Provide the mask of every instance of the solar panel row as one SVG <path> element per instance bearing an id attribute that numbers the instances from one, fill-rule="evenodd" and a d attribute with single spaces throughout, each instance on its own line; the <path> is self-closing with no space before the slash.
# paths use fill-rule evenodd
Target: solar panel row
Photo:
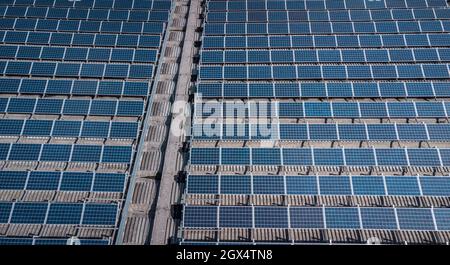
<path id="1" fill-rule="evenodd" d="M 236 48 L 310 48 L 314 49 L 329 48 L 376 48 L 387 47 L 391 48 L 398 47 L 447 47 L 450 40 L 450 35 L 446 34 L 436 34 L 431 33 L 427 34 L 364 34 L 344 35 L 340 34 L 328 35 L 320 35 L 316 34 L 312 36 L 306 35 L 285 35 L 233 36 L 203 36 L 203 40 L 202 45 L 203 49 Z"/>
<path id="2" fill-rule="evenodd" d="M 73 191 L 96 192 L 124 192 L 125 187 L 126 175 L 121 173 L 69 172 L 39 171 L 0 171 L 0 189 L 5 190 L 27 190 L 31 191 L 35 190 L 58 191 Z"/>
<path id="3" fill-rule="evenodd" d="M 205 124 L 194 124 L 192 128 L 192 140 L 261 140 L 266 139 L 292 141 L 333 141 L 337 140 L 346 141 L 444 141 L 450 141 L 450 124 L 402 124 L 398 123 L 390 124 L 304 124 L 275 123 L 273 122 L 269 124 L 223 124 L 219 123 Z"/>
<path id="4" fill-rule="evenodd" d="M 184 211 L 186 216 L 184 222 L 184 227 L 211 228 L 238 227 L 245 228 L 296 228 L 359 229 L 406 230 L 439 230 L 446 231 L 450 229 L 449 214 L 450 216 L 450 209 L 444 208 L 437 209 L 423 208 L 390 208 L 378 207 L 374 208 L 358 207 L 285 207 L 237 206 L 185 206 Z"/>
<path id="5" fill-rule="evenodd" d="M 28 78 L 24 79 L 14 78 L 2 78 L 0 81 L 0 93 L 16 94 L 20 93 L 21 94 L 57 95 L 92 96 L 119 96 L 140 97 L 144 97 L 148 95 L 150 84 L 147 82 L 113 81 L 80 80 L 53 79 L 49 80 L 41 79 L 32 79 Z"/>
<path id="6" fill-rule="evenodd" d="M 219 103 L 214 101 L 195 105 L 195 117 L 214 118 L 222 117 L 247 118 L 251 117 L 256 118 L 302 118 L 376 118 L 380 119 L 385 118 L 445 118 L 450 111 L 450 102 L 446 101 L 425 101 L 403 102 L 326 102 L 313 101 L 293 102 L 275 102 L 253 101 L 246 103 L 223 102 Z"/>
<path id="7" fill-rule="evenodd" d="M 67 137 L 105 138 L 136 139 L 138 131 L 138 123 L 134 122 L 119 122 L 97 121 L 83 121 L 61 120 L 28 120 L 2 119 L 0 122 L 0 136 L 26 136 Z"/>
<path id="8" fill-rule="evenodd" d="M 287 195 L 337 195 L 360 196 L 450 196 L 450 177 L 446 176 L 432 177 L 434 176 L 384 176 L 366 175 L 362 176 L 358 175 L 348 176 L 342 175 L 336 176 L 304 175 L 189 175 L 187 181 L 186 194 L 244 194 L 248 195 L 252 194 Z"/>

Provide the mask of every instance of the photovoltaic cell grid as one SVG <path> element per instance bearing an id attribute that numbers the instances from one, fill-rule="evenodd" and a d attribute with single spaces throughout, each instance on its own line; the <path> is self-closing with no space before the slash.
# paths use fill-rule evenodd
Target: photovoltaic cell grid
<path id="1" fill-rule="evenodd" d="M 127 169 L 115 172 L 89 171 L 51 171 L 51 166 L 44 171 L 5 169 L 0 172 L 0 192 L 19 191 L 89 192 L 118 193 L 118 198 L 124 198 L 129 173 L 141 123 L 152 83 L 172 5 L 170 0 L 121 1 L 109 0 L 58 1 L 53 0 L 5 0 L 0 2 L 0 103 L 0 138 L 9 139 L 0 144 L 0 158 L 2 165 L 6 163 L 98 163 Z M 0 223 L 10 224 L 55 224 L 116 229 L 121 203 L 67 203 L 56 201 L 41 203 L 23 201 L 13 202 L 0 202 Z M 68 244 L 67 238 L 36 237 L 20 237 L 0 236 L 0 244 Z M 80 244 L 112 244 L 114 237 L 106 239 L 78 238 Z M 40 143 L 16 143 L 19 138 L 43 139 Z M 52 139 L 70 140 L 67 144 L 53 143 Z M 99 144 L 100 139 L 106 144 Z M 84 144 L 78 143 L 81 138 Z"/>
<path id="2" fill-rule="evenodd" d="M 190 164 L 197 169 L 188 175 L 185 193 L 189 196 L 213 194 L 240 195 L 385 196 L 428 196 L 445 197 L 450 195 L 450 182 L 447 176 L 412 175 L 394 176 L 387 173 L 376 175 L 325 175 L 201 174 L 201 166 L 349 166 L 385 166 L 438 168 L 450 166 L 450 153 L 444 145 L 415 148 L 347 148 L 301 148 L 225 147 L 208 148 L 195 146 L 200 141 L 261 141 L 266 140 L 299 141 L 371 141 L 446 142 L 448 124 L 450 85 L 449 51 L 450 35 L 450 8 L 445 0 L 390 0 L 372 1 L 346 0 L 342 1 L 322 0 L 315 1 L 291 0 L 235 1 L 207 0 L 196 88 L 197 95 L 214 100 L 206 103 L 196 103 L 192 129 L 193 147 L 190 152 Z M 234 228 L 346 229 L 409 230 L 448 231 L 448 208 L 389 207 L 209 206 L 191 203 L 184 206 L 183 225 L 186 230 Z M 236 113 L 241 113 L 240 119 L 271 118 L 279 121 L 260 124 L 247 121 L 237 124 L 229 124 L 225 120 L 236 118 Z M 345 122 L 321 124 L 307 119 L 352 119 Z M 249 101 L 237 107 L 229 102 L 235 99 Z M 289 123 L 283 119 L 304 119 L 305 123 Z M 409 124 L 409 119 L 419 119 Z"/>

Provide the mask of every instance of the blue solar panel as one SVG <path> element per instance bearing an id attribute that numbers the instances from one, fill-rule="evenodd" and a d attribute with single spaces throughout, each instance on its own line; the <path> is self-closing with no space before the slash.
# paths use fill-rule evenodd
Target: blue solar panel
<path id="1" fill-rule="evenodd" d="M 64 172 L 61 179 L 60 184 L 60 190 L 65 191 L 90 191 L 92 185 L 93 175 L 92 173 L 78 172 Z"/>
<path id="2" fill-rule="evenodd" d="M 378 165 L 383 166 L 405 166 L 408 164 L 405 152 L 405 150 L 401 149 L 378 149 L 374 152 L 376 152 L 377 162 L 378 160 Z"/>
<path id="3" fill-rule="evenodd" d="M 58 188 L 61 174 L 58 172 L 41 172 L 37 171 L 35 172 L 31 172 L 28 180 L 26 185 L 26 189 L 31 190 L 55 190 Z"/>
<path id="4" fill-rule="evenodd" d="M 22 223 L 33 224 L 40 224 L 44 223 L 46 216 L 48 205 L 47 203 L 16 203 L 13 211 L 11 219 L 11 223 L 24 224 Z"/>
<path id="5" fill-rule="evenodd" d="M 50 205 L 47 220 L 47 224 L 79 224 L 80 222 L 83 209 L 83 204 L 69 204 L 59 203 L 55 203 Z"/>
<path id="6" fill-rule="evenodd" d="M 82 224 L 87 225 L 97 225 L 114 226 L 116 222 L 116 218 L 118 209 L 117 205 L 111 204 L 86 204 L 84 210 Z"/>
<path id="7" fill-rule="evenodd" d="M 8 158 L 10 160 L 18 160 L 35 161 L 39 160 L 40 151 L 41 149 L 41 145 L 37 144 L 13 144 Z"/>
<path id="8" fill-rule="evenodd" d="M 250 194 L 252 189 L 251 184 L 251 178 L 248 176 L 243 176 L 239 175 L 233 176 L 222 175 L 220 179 L 220 183 L 221 193 L 226 194 Z"/>
<path id="9" fill-rule="evenodd" d="M 250 152 L 247 148 L 247 150 L 243 150 L 238 148 L 229 148 L 227 149 L 223 149 L 221 154 L 222 158 L 221 162 L 226 165 L 232 164 L 230 165 L 237 165 L 241 164 L 246 165 L 250 163 Z"/>
<path id="10" fill-rule="evenodd" d="M 73 148 L 72 154 L 71 161 L 76 162 L 99 162 L 100 160 L 102 147 L 101 146 L 81 145 L 75 145 Z"/>
<path id="11" fill-rule="evenodd" d="M 316 208 L 296 207 L 292 207 L 290 210 L 290 222 L 292 228 L 324 228 L 323 212 L 323 208 Z"/>
<path id="12" fill-rule="evenodd" d="M 17 135 L 17 136 L 21 134 L 23 123 L 23 121 L 19 120 L 0 120 L 0 135 Z"/>
<path id="13" fill-rule="evenodd" d="M 187 192 L 190 193 L 206 193 L 204 194 L 213 193 L 217 193 L 219 185 L 218 180 L 218 176 L 214 175 L 209 176 L 195 175 L 189 175 L 187 185 Z"/>
<path id="14" fill-rule="evenodd" d="M 415 177 L 393 177 L 387 176 L 386 179 L 386 188 L 388 192 L 389 195 L 414 195 L 419 196 L 420 194 L 419 186 L 417 182 L 417 178 Z"/>
<path id="15" fill-rule="evenodd" d="M 60 145 L 55 144 L 51 145 L 44 145 L 42 149 L 42 152 L 40 158 L 41 161 L 69 161 L 72 147 L 71 145 Z"/>
<path id="16" fill-rule="evenodd" d="M 188 174 L 186 195 L 190 203 L 198 204 L 202 194 L 219 196 L 223 194 L 306 195 L 311 197 L 311 206 L 241 205 L 235 203 L 225 206 L 205 205 L 199 206 L 185 205 L 183 223 L 185 229 L 248 228 L 356 229 L 385 230 L 448 230 L 450 226 L 448 221 L 449 213 L 442 204 L 427 208 L 415 206 L 404 208 L 384 207 L 332 206 L 314 207 L 327 196 L 347 196 L 349 201 L 354 196 L 371 196 L 378 202 L 384 203 L 384 196 L 435 196 L 448 196 L 449 185 L 448 176 L 429 176 L 433 172 L 444 172 L 450 164 L 450 149 L 443 148 L 450 132 L 446 122 L 450 107 L 447 103 L 450 53 L 447 47 L 450 39 L 445 33 L 449 29 L 447 4 L 444 0 L 368 1 L 206 1 L 205 23 L 202 34 L 196 91 L 204 97 L 218 99 L 220 114 L 196 104 L 190 161 L 196 174 Z M 224 120 L 238 114 L 237 110 L 228 110 L 226 103 L 243 101 L 247 105 L 239 124 L 226 124 Z M 343 170 L 366 169 L 377 173 L 372 175 L 326 174 L 335 169 Z M 265 106 L 252 100 L 268 99 L 276 107 L 265 113 L 257 113 Z M 97 29 L 112 32 L 121 30 L 113 20 Z M 115 50 L 113 60 L 120 62 L 132 53 Z M 268 127 L 249 119 L 270 117 Z M 210 172 L 213 168 L 231 170 L 228 176 Z M 128 22 L 120 26 L 136 32 L 138 25 Z M 212 125 L 202 126 L 201 119 L 212 116 Z M 262 172 L 257 175 L 252 172 L 276 168 L 274 175 Z M 266 138 L 276 144 L 269 148 L 261 143 Z M 217 141 L 217 147 L 204 147 L 210 140 Z M 230 145 L 232 141 L 245 142 L 241 147 Z M 105 41 L 109 49 L 115 45 L 115 41 Z M 216 244 L 222 243 L 223 237 L 218 237 Z M 419 175 L 405 174 L 411 170 Z M 114 13 L 114 18 L 126 15 Z M 264 126 L 270 133 L 264 135 Z M 104 16 L 111 20 L 111 13 Z"/>
<path id="17" fill-rule="evenodd" d="M 219 223 L 220 227 L 251 227 L 252 225 L 252 209 L 249 207 L 222 207 L 220 208 Z"/>
<path id="18" fill-rule="evenodd" d="M 300 195 L 305 194 L 318 194 L 318 189 L 317 180 L 316 176 L 286 176 L 286 182 L 287 194 L 296 194 Z"/>
<path id="19" fill-rule="evenodd" d="M 261 148 L 259 149 L 252 149 L 252 163 L 256 165 L 277 165 L 281 163 L 280 151 L 279 149 Z"/>
<path id="20" fill-rule="evenodd" d="M 220 152 L 219 154 L 220 149 L 213 149 L 200 148 L 196 149 L 191 149 L 190 156 L 190 160 L 191 164 L 218 164 L 219 162 L 219 158 Z"/>
<path id="21" fill-rule="evenodd" d="M 125 174 L 107 173 L 98 173 L 95 175 L 95 179 L 93 187 L 93 191 L 102 192 L 122 192 L 124 191 L 125 181 Z"/>
<path id="22" fill-rule="evenodd" d="M 131 147 L 129 146 L 104 146 L 103 151 L 102 158 L 101 162 L 108 163 L 129 163 L 131 159 L 132 151 Z"/>
<path id="23" fill-rule="evenodd" d="M 430 209 L 423 209 L 417 208 L 413 209 L 403 208 L 399 208 L 397 211 L 398 220 L 400 228 L 406 230 L 434 230 L 435 226 L 434 228 L 432 213 Z"/>
<path id="24" fill-rule="evenodd" d="M 314 152 L 314 164 L 317 165 L 343 165 L 344 163 L 343 153 L 341 149 L 315 149 Z"/>
<path id="25" fill-rule="evenodd" d="M 283 228 L 287 227 L 288 223 L 288 216 L 287 209 L 283 207 L 284 208 L 278 207 L 255 207 L 254 213 L 255 223 L 255 227 L 260 228 Z"/>
<path id="26" fill-rule="evenodd" d="M 284 188 L 284 181 L 282 177 L 280 176 L 254 176 L 253 179 L 253 192 L 256 194 L 283 194 L 285 193 Z"/>
<path id="27" fill-rule="evenodd" d="M 436 225 L 438 230 L 450 230 L 450 209 L 446 208 L 436 208 L 434 209 L 433 209 Z"/>
<path id="28" fill-rule="evenodd" d="M 197 227 L 201 228 L 210 227 L 217 227 L 217 207 L 199 206 L 185 206 L 183 214 L 184 218 L 183 217 L 184 222 L 183 223 L 185 227 Z"/>
<path id="29" fill-rule="evenodd" d="M 411 166 L 440 166 L 439 156 L 437 150 L 431 150 L 413 149 L 409 149 L 408 152 L 409 162 Z"/>
<path id="30" fill-rule="evenodd" d="M 10 213 L 12 208 L 12 203 L 5 202 L 1 202 L 0 205 L 0 223 L 8 223 L 10 217 Z"/>
<path id="31" fill-rule="evenodd" d="M 373 150 L 367 149 L 345 149 L 345 160 L 347 165 L 352 166 L 372 165 L 372 166 L 376 164 Z"/>
<path id="32" fill-rule="evenodd" d="M 388 229 L 393 230 L 397 229 L 397 225 L 396 221 L 395 212 L 393 208 L 361 208 L 361 213 L 362 225 L 364 229 Z"/>
<path id="33" fill-rule="evenodd" d="M 81 127 L 81 122 L 77 121 L 70 121 L 60 120 L 55 122 L 52 133 L 53 136 L 66 137 L 75 137 L 79 136 Z"/>
<path id="34" fill-rule="evenodd" d="M 359 216 L 357 208 L 325 208 L 326 224 L 326 228 L 345 229 L 356 229 L 360 228 Z"/>
<path id="35" fill-rule="evenodd" d="M 323 195 L 351 195 L 352 193 L 350 181 L 349 177 L 343 176 L 321 176 L 319 177 L 320 189 L 320 194 Z"/>

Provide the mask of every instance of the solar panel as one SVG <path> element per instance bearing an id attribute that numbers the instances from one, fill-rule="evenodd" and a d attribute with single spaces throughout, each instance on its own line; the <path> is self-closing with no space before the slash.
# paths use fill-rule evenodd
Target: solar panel
<path id="1" fill-rule="evenodd" d="M 363 228 L 368 229 L 385 229 L 396 230 L 397 226 L 395 212 L 394 208 L 361 208 L 361 216 L 362 224 Z"/>
<path id="2" fill-rule="evenodd" d="M 102 147 L 100 146 L 80 145 L 76 145 L 73 147 L 72 158 L 71 156 L 71 161 L 78 162 L 99 162 L 101 157 L 101 153 Z"/>
<path id="3" fill-rule="evenodd" d="M 437 209 L 433 209 L 434 216 L 436 224 L 437 229 L 440 230 L 449 230 L 450 228 L 449 218 L 450 216 L 450 212 L 448 209 L 444 208 L 439 208 Z"/>
<path id="4" fill-rule="evenodd" d="M 29 190 L 57 190 L 58 188 L 60 178 L 61 174 L 58 172 L 30 172 L 30 174 L 28 180 L 26 184 L 26 189 Z"/>
<path id="5" fill-rule="evenodd" d="M 319 208 L 296 207 L 294 208 L 290 208 L 290 223 L 293 228 L 324 228 L 323 209 Z"/>
<path id="6" fill-rule="evenodd" d="M 446 194 L 449 194 L 450 182 L 448 178 L 434 177 L 424 177 L 420 178 L 420 180 L 421 190 L 423 194 L 423 195 L 434 196 L 449 196 Z"/>
<path id="7" fill-rule="evenodd" d="M 185 206 L 183 214 L 183 225 L 186 227 L 197 227 L 201 228 L 212 227 L 217 227 L 217 207 L 199 206 Z"/>
<path id="8" fill-rule="evenodd" d="M 79 172 L 65 172 L 62 176 L 60 183 L 60 189 L 63 191 L 70 191 L 74 190 L 81 191 L 90 191 L 91 189 L 92 184 L 93 176 L 91 173 Z"/>
<path id="9" fill-rule="evenodd" d="M 435 226 L 434 227 L 432 213 L 430 209 L 422 209 L 418 208 L 412 209 L 403 208 L 401 209 L 397 209 L 397 213 L 399 225 L 401 229 L 410 230 L 434 230 Z"/>
<path id="10" fill-rule="evenodd" d="M 408 196 L 432 196 L 437 197 L 448 196 L 449 176 L 430 176 L 424 172 L 445 172 L 450 163 L 450 149 L 445 148 L 449 133 L 446 119 L 450 109 L 448 88 L 449 68 L 448 4 L 444 0 L 328 1 L 211 1 L 206 1 L 196 91 L 206 98 L 219 99 L 220 113 L 196 104 L 194 123 L 189 162 L 196 174 L 188 174 L 183 215 L 183 240 L 190 231 L 221 228 L 305 229 L 436 230 L 449 231 L 448 210 L 432 203 L 433 207 L 369 207 L 293 206 L 289 198 L 285 207 L 262 202 L 255 206 L 225 200 L 220 205 L 195 205 L 203 195 L 250 195 L 272 195 L 275 200 L 285 195 L 306 195 L 320 202 L 323 196 Z M 9 95 L 0 98 L 0 112 L 6 114 L 0 121 L 0 134 L 5 142 L 0 145 L 0 160 L 9 165 L 11 161 L 30 161 L 38 167 L 53 164 L 44 162 L 104 163 L 130 164 L 149 93 L 169 16 L 171 1 L 83 1 L 73 2 L 38 0 L 31 5 L 28 1 L 17 0 L 1 3 L 0 35 L 4 44 L 0 49 L 1 93 Z M 34 203 L 14 202 L 14 206 L 1 202 L 0 223 L 66 224 L 91 227 L 116 226 L 120 208 L 117 204 L 99 203 Z M 2 171 L 0 175 L 0 190 L 43 190 L 63 192 L 116 192 L 123 198 L 129 170 L 124 173 L 100 173 L 105 165 L 101 165 L 92 172 Z M 65 244 L 66 238 L 20 238 L 8 236 L 0 239 L 0 244 Z M 241 110 L 229 110 L 226 102 L 243 101 L 245 105 L 239 125 L 226 123 Z M 104 244 L 108 240 L 81 240 L 82 244 Z M 216 118 L 211 125 L 204 126 L 199 122 L 208 117 Z M 372 175 L 357 175 L 353 169 L 376 172 Z M 270 104 L 252 104 L 254 99 L 266 99 Z M 130 144 L 111 144 L 109 140 L 134 142 Z M 270 140 L 276 147 L 268 148 L 262 140 Z M 327 174 L 336 167 L 341 170 L 338 175 Z M 254 118 L 265 118 L 268 124 L 255 122 Z M 75 141 L 70 144 L 57 143 L 53 140 Z M 219 232 L 216 244 L 224 243 Z M 348 166 L 355 175 L 345 175 Z M 406 174 L 392 177 L 391 171 Z M 213 167 L 220 171 L 207 175 Z M 312 172 L 307 175 L 295 175 L 303 171 Z M 32 143 L 21 141 L 33 136 Z M 212 140 L 217 142 L 215 148 L 208 144 Z M 418 176 L 408 175 L 404 172 L 416 172 Z M 267 169 L 278 169 L 269 175 Z M 110 144 L 98 144 L 98 139 Z M 325 174 L 313 175 L 316 170 Z"/>
<path id="11" fill-rule="evenodd" d="M 15 203 L 14 208 L 11 219 L 11 223 L 21 224 L 25 223 L 30 224 L 40 224 L 44 223 L 46 216 L 48 205 L 48 203 Z"/>
<path id="12" fill-rule="evenodd" d="M 288 216 L 287 209 L 283 207 L 255 207 L 254 212 L 255 223 L 255 227 L 260 228 L 283 228 L 287 227 L 288 223 Z"/>
<path id="13" fill-rule="evenodd" d="M 249 207 L 222 207 L 224 208 L 220 208 L 219 223 L 220 227 L 251 227 L 252 225 L 252 209 Z"/>
<path id="14" fill-rule="evenodd" d="M 401 179 L 393 177 L 386 177 L 386 188 L 388 192 L 388 194 L 395 195 L 415 195 L 419 196 L 420 194 L 420 190 L 417 182 L 417 178 L 413 177 L 405 177 Z"/>
<path id="15" fill-rule="evenodd" d="M 84 209 L 83 216 L 82 224 L 87 225 L 114 226 L 116 222 L 116 218 L 118 209 L 117 205 L 111 204 L 86 204 Z"/>
<path id="16" fill-rule="evenodd" d="M 44 145 L 42 149 L 42 152 L 40 158 L 41 161 L 69 161 L 71 152 L 72 146 L 68 145 L 64 145 L 54 144 L 52 145 Z"/>
<path id="17" fill-rule="evenodd" d="M 356 229 L 360 227 L 358 212 L 357 208 L 325 208 L 326 224 L 326 228 Z"/>
<path id="18" fill-rule="evenodd" d="M 220 187 L 221 193 L 226 194 L 250 194 L 252 189 L 251 184 L 251 178 L 248 176 L 230 176 L 222 175 L 220 179 Z"/>
<path id="19" fill-rule="evenodd" d="M 317 176 L 304 176 L 298 177 L 290 176 L 286 176 L 286 184 L 287 194 L 299 194 L 297 195 L 306 194 L 318 194 Z"/>
<path id="20" fill-rule="evenodd" d="M 320 194 L 323 195 L 351 195 L 352 193 L 350 181 L 351 180 L 347 177 L 335 176 L 319 176 L 320 190 Z"/>
<path id="21" fill-rule="evenodd" d="M 57 204 L 51 204 L 49 209 L 48 216 L 46 222 L 50 224 L 79 224 L 81 219 L 83 208 L 83 204 L 69 204 L 59 203 Z"/>

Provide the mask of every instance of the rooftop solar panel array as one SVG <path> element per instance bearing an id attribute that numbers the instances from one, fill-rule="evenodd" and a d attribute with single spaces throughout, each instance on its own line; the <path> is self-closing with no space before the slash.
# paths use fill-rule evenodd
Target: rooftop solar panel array
<path id="1" fill-rule="evenodd" d="M 342 243 L 356 242 L 364 243 L 370 235 L 377 235 L 382 243 L 403 243 L 399 238 L 421 243 L 406 235 L 428 233 L 440 238 L 432 242 L 448 243 L 450 182 L 448 176 L 450 161 L 448 121 L 450 86 L 450 8 L 446 0 L 314 0 L 310 1 L 298 0 L 207 0 L 205 9 L 198 66 L 195 72 L 195 98 L 191 142 L 189 170 L 186 181 L 181 244 L 278 243 L 332 242 L 331 237 Z M 383 230 L 389 230 L 397 236 L 388 236 Z"/>
<path id="2" fill-rule="evenodd" d="M 0 244 L 54 245 L 63 244 L 99 245 L 112 244 L 115 238 L 140 135 L 146 108 L 157 71 L 162 46 L 172 7 L 171 0 L 118 1 L 112 0 L 85 0 L 81 1 L 53 0 L 0 0 L 0 208 Z"/>

